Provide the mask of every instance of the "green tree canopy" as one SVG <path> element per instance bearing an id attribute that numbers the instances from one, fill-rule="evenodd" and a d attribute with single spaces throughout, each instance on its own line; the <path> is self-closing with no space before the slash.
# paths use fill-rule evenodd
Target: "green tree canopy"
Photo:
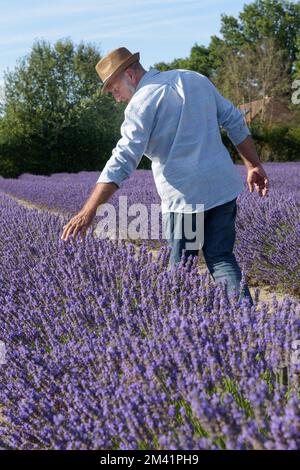
<path id="1" fill-rule="evenodd" d="M 155 65 L 161 70 L 166 70 L 174 68 L 184 68 L 194 70 L 204 74 L 211 78 L 217 77 L 219 71 L 225 64 L 225 56 L 230 52 L 237 54 L 240 50 L 246 46 L 254 46 L 267 39 L 271 39 L 275 41 L 276 47 L 280 50 L 286 52 L 286 60 L 288 61 L 290 74 L 296 68 L 300 70 L 299 59 L 300 29 L 300 2 L 290 2 L 283 0 L 256 0 L 252 3 L 244 6 L 242 11 L 237 18 L 224 14 L 221 15 L 221 29 L 222 39 L 215 35 L 211 37 L 210 43 L 207 47 L 196 43 L 191 49 L 189 57 L 183 58 L 178 58 L 169 63 L 162 62 Z"/>
<path id="2" fill-rule="evenodd" d="M 247 44 L 242 47 L 238 54 L 232 50 L 228 50 L 225 57 L 226 64 L 220 69 L 217 81 L 217 85 L 221 92 L 237 105 L 242 103 L 264 98 L 268 96 L 285 97 L 290 94 L 291 86 L 291 81 L 287 69 L 286 51 L 278 49 L 273 38 L 267 38 L 259 42 L 254 46 Z"/>
<path id="3" fill-rule="evenodd" d="M 256 0 L 252 3 L 244 6 L 243 10 L 239 15 L 239 20 L 232 16 L 222 15 L 222 25 L 220 30 L 227 45 L 233 48 L 239 48 L 246 44 L 255 44 L 267 38 L 273 38 L 280 50 L 285 50 L 288 58 L 291 64 L 295 61 L 297 50 L 296 38 L 300 30 L 300 2 L 291 2 L 283 0 Z"/>
<path id="4" fill-rule="evenodd" d="M 81 43 L 76 47 L 69 38 L 58 41 L 52 46 L 45 41 L 36 41 L 29 55 L 20 60 L 18 65 L 12 72 L 6 72 L 4 82 L 4 102 L 2 102 L 3 117 L 0 123 L 0 172 L 6 164 L 10 168 L 14 167 L 17 173 L 27 172 L 48 174 L 59 171 L 78 171 L 84 169 L 99 169 L 103 167 L 119 134 L 119 128 L 121 121 L 122 107 L 115 104 L 111 97 L 100 95 L 101 83 L 95 69 L 95 65 L 101 57 L 98 49 L 93 45 Z"/>

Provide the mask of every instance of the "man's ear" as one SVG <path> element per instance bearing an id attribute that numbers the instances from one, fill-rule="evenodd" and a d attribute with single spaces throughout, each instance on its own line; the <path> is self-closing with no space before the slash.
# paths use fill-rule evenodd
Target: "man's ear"
<path id="1" fill-rule="evenodd" d="M 124 71 L 124 73 L 128 79 L 129 78 L 132 81 L 134 81 L 135 75 L 133 70 L 129 67 Z"/>

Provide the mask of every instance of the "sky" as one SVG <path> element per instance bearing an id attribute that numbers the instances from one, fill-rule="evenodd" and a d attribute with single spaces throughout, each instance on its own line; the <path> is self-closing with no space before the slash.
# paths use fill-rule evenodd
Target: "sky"
<path id="1" fill-rule="evenodd" d="M 77 44 L 82 41 L 93 43 L 99 47 L 102 55 L 118 47 L 127 47 L 132 53 L 139 52 L 142 65 L 147 69 L 157 62 L 163 61 L 167 62 L 180 57 L 187 57 L 192 46 L 196 43 L 207 46 L 212 35 L 220 36 L 221 14 L 238 16 L 244 5 L 252 1 L 229 0 L 102 0 L 0 0 L 0 86 L 3 85 L 3 72 L 8 69 L 12 70 L 17 64 L 18 59 L 29 54 L 34 41 L 38 39 L 44 39 L 54 44 L 57 39 L 70 38 Z"/>

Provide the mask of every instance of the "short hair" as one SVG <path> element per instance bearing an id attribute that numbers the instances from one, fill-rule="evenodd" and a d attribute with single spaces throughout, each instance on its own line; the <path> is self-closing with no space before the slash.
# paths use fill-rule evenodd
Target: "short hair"
<path id="1" fill-rule="evenodd" d="M 137 71 L 143 69 L 143 68 L 139 61 L 137 61 L 133 63 L 127 67 L 124 71 L 124 73 L 127 69 L 131 69 L 136 72 Z"/>
<path id="2" fill-rule="evenodd" d="M 127 67 L 119 74 L 119 78 L 122 80 L 125 75 L 125 71 L 129 69 L 131 69 L 135 72 L 136 72 L 141 69 L 143 69 L 143 68 L 139 61 L 137 61 Z"/>
<path id="3" fill-rule="evenodd" d="M 141 65 L 139 61 L 137 61 L 135 62 L 128 67 L 129 68 L 131 68 L 136 71 L 137 70 L 142 67 L 141 66 Z"/>

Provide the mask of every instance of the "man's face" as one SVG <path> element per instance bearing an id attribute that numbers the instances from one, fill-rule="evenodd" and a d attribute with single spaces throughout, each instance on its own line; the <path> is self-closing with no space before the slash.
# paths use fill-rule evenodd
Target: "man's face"
<path id="1" fill-rule="evenodd" d="M 112 94 L 114 98 L 117 102 L 123 102 L 121 101 L 129 102 L 135 92 L 135 88 L 133 85 L 131 77 L 125 73 L 120 76 L 115 77 L 107 87 L 106 91 Z"/>

